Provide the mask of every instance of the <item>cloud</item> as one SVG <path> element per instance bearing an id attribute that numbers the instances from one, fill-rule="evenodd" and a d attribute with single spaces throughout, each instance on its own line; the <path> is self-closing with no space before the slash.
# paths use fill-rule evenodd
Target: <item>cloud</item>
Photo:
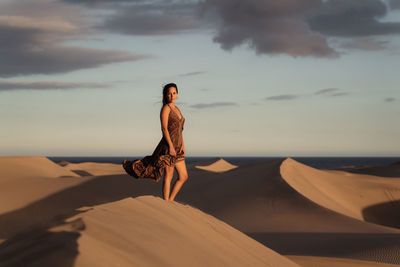
<path id="1" fill-rule="evenodd" d="M 298 96 L 297 95 L 285 94 L 284 95 L 280 95 L 272 96 L 266 98 L 267 101 L 271 100 L 274 101 L 279 101 L 292 100 L 298 98 Z"/>
<path id="2" fill-rule="evenodd" d="M 19 75 L 42 74 L 64 73 L 81 69 L 97 67 L 106 64 L 112 63 L 139 60 L 147 57 L 140 55 L 135 55 L 127 52 L 117 51 L 107 51 L 81 47 L 61 46 L 34 44 L 38 47 L 35 50 L 24 47 L 19 47 L 9 48 L 8 51 L 0 51 L 0 77 L 10 77 Z M 0 29 L 0 35 L 2 34 Z"/>
<path id="3" fill-rule="evenodd" d="M 303 0 L 297 1 L 285 0 L 281 1 L 265 0 L 251 0 L 247 1 L 235 0 L 209 0 L 201 1 L 189 0 L 163 1 L 159 0 L 149 1 L 141 1 L 71 0 L 63 0 L 72 3 L 79 3 L 93 6 L 99 9 L 112 9 L 98 28 L 107 31 L 131 35 L 161 35 L 178 34 L 189 31 L 196 31 L 206 29 L 219 29 L 214 37 L 214 41 L 220 44 L 223 49 L 229 50 L 246 43 L 259 54 L 267 53 L 274 54 L 284 53 L 294 56 L 305 56 L 338 57 L 336 51 L 329 47 L 325 37 L 318 33 L 311 31 L 305 19 L 305 15 L 315 8 L 319 7 L 321 0 Z"/>
<path id="4" fill-rule="evenodd" d="M 321 0 L 300 0 L 296 1 L 286 0 L 277 1 L 273 0 L 250 0 L 246 1 L 238 0 L 205 0 L 203 6 L 204 13 L 214 13 L 219 24 L 218 30 L 213 40 L 221 45 L 224 50 L 231 50 L 235 47 L 245 44 L 252 48 L 259 54 L 287 54 L 295 56 L 337 57 L 338 55 L 333 49 L 329 47 L 325 37 L 318 33 L 311 31 L 304 17 L 314 9 L 318 9 L 321 4 Z"/>
<path id="5" fill-rule="evenodd" d="M 337 88 L 325 88 L 327 89 L 322 89 L 316 92 L 315 91 L 315 95 L 321 95 L 336 96 L 340 96 L 349 95 L 349 93 L 345 92 L 337 92 L 340 90 Z"/>
<path id="6" fill-rule="evenodd" d="M 302 96 L 308 97 L 312 97 L 312 95 L 298 95 L 288 94 L 284 94 L 282 95 L 278 95 L 267 97 L 264 99 L 267 101 L 284 101 L 297 99 L 301 97 Z M 337 88 L 328 88 L 324 89 L 321 89 L 314 93 L 314 95 L 325 95 L 331 97 L 336 97 L 340 96 L 349 95 L 349 93 L 345 92 L 337 92 L 340 90 Z"/>
<path id="7" fill-rule="evenodd" d="M 65 82 L 49 81 L 31 82 L 9 81 L 0 81 L 0 91 L 28 90 L 43 90 L 66 89 L 89 88 L 110 88 L 112 85 L 105 83 L 77 83 Z"/>
<path id="8" fill-rule="evenodd" d="M 34 3 L 22 0 L 0 2 L 0 77 L 9 77 L 21 75 L 63 73 L 81 69 L 92 68 L 111 63 L 140 60 L 149 57 L 149 55 L 139 55 L 122 51 L 94 49 L 78 46 L 66 45 L 65 42 L 85 38 L 88 34 L 85 29 L 85 18 L 80 9 L 73 8 L 64 4 L 48 0 L 38 0 Z"/>
<path id="9" fill-rule="evenodd" d="M 330 93 L 338 91 L 340 89 L 334 88 L 325 88 L 327 89 L 322 89 L 316 92 L 315 94 L 317 95 Z"/>
<path id="10" fill-rule="evenodd" d="M 353 49 L 369 51 L 378 51 L 383 50 L 387 48 L 388 41 L 377 40 L 369 37 L 365 38 L 360 38 L 354 39 L 349 42 L 344 43 L 341 47 L 348 49 Z"/>
<path id="11" fill-rule="evenodd" d="M 198 71 L 194 72 L 191 72 L 178 75 L 179 76 L 183 77 L 187 76 L 191 76 L 200 75 L 206 73 L 206 71 Z"/>
<path id="12" fill-rule="evenodd" d="M 400 33 L 400 22 L 382 22 L 377 19 L 386 15 L 388 11 L 386 5 L 379 0 L 279 0 L 171 0 L 167 1 L 159 0 L 62 0 L 71 4 L 79 4 L 99 12 L 96 29 L 130 35 L 171 35 L 189 32 L 200 32 L 205 29 L 212 30 L 214 34 L 213 41 L 220 45 L 222 49 L 230 51 L 239 46 L 246 45 L 258 54 L 287 54 L 295 57 L 302 56 L 310 56 L 332 58 L 338 57 L 339 54 L 332 45 L 330 37 L 337 36 L 349 38 Z M 386 49 L 385 42 L 370 39 L 365 42 L 356 40 L 346 43 L 342 48 L 353 49 L 360 49 L 370 51 Z M 392 0 L 392 6 L 396 6 L 395 1 L 399 0 Z"/>
<path id="13" fill-rule="evenodd" d="M 397 99 L 393 97 L 387 97 L 389 98 L 385 98 L 384 101 L 387 102 L 395 102 Z"/>
<path id="14" fill-rule="evenodd" d="M 70 32 L 76 30 L 76 26 L 72 24 L 67 21 L 62 20 L 58 18 L 46 18 L 42 19 L 20 16 L 0 15 L 0 28 L 6 28 L 34 30 L 39 30 L 52 32 L 65 32 L 63 33 Z"/>
<path id="15" fill-rule="evenodd" d="M 105 19 L 105 21 L 98 28 L 110 31 L 133 35 L 165 35 L 182 33 L 190 30 L 199 28 L 201 24 L 197 15 L 196 10 L 197 3 L 190 1 L 150 1 L 149 3 L 145 1 L 133 1 L 128 5 L 121 5 L 120 8 L 116 7 L 115 9 L 115 13 Z"/>
<path id="16" fill-rule="evenodd" d="M 66 2 L 78 4 L 83 4 L 91 6 L 92 5 L 108 4 L 117 3 L 121 3 L 140 2 L 144 2 L 147 0 L 64 0 L 64 2 Z"/>
<path id="17" fill-rule="evenodd" d="M 175 0 L 171 1 L 159 0 L 153 0 L 149 1 L 143 0 L 61 0 L 67 3 L 74 4 L 80 4 L 98 12 L 103 19 L 99 20 L 95 28 L 109 32 L 131 35 L 165 35 L 178 34 L 197 29 L 202 28 L 205 23 L 200 21 L 200 17 L 198 13 L 199 0 Z"/>
<path id="18" fill-rule="evenodd" d="M 342 96 L 349 95 L 349 93 L 345 92 L 338 92 L 340 93 L 335 93 L 330 96 Z"/>
<path id="19" fill-rule="evenodd" d="M 190 107 L 200 109 L 209 108 L 213 108 L 223 106 L 238 106 L 238 104 L 234 102 L 217 102 L 213 103 L 202 103 L 191 105 L 190 106 Z"/>
<path id="20" fill-rule="evenodd" d="M 300 0 L 296 1 L 288 0 L 279 1 L 269 0 L 251 0 L 247 1 L 233 0 L 205 0 L 203 6 L 204 13 L 212 13 L 219 26 L 213 41 L 220 44 L 223 49 L 230 50 L 241 45 L 247 45 L 259 54 L 285 54 L 296 56 L 338 57 L 338 52 L 326 41 L 331 37 L 342 37 L 349 38 L 396 34 L 400 34 L 400 22 L 385 22 L 378 20 L 388 14 L 388 7 L 380 0 Z M 382 50 L 386 48 L 386 42 L 371 39 L 355 40 L 343 46 L 345 48 L 371 51 Z M 400 0 L 392 0 L 392 6 L 398 8 Z"/>
<path id="21" fill-rule="evenodd" d="M 400 1 L 398 0 L 390 0 L 389 3 L 391 9 L 400 9 Z"/>
<path id="22" fill-rule="evenodd" d="M 394 34 L 400 33 L 400 22 L 381 22 L 377 19 L 384 17 L 388 13 L 387 6 L 380 0 L 364 0 L 360 1 L 342 0 L 329 0 L 324 2 L 322 8 L 313 14 L 309 16 L 308 21 L 311 29 L 325 35 L 332 36 L 346 37 L 367 36 Z"/>

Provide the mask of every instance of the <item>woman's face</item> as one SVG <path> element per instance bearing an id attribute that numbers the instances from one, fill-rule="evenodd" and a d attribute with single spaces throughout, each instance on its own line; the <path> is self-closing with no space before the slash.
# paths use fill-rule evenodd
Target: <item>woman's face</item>
<path id="1" fill-rule="evenodd" d="M 167 98 L 169 103 L 174 103 L 176 100 L 178 95 L 175 87 L 170 87 L 168 91 Z"/>

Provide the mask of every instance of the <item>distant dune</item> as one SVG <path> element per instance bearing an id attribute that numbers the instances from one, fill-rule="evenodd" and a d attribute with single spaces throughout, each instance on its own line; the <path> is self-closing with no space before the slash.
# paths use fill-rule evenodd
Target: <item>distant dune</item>
<path id="1" fill-rule="evenodd" d="M 68 163 L 56 164 L 43 157 L 0 157 L 0 240 L 4 240 L 0 247 L 0 265 L 17 255 L 27 261 L 31 258 L 46 263 L 62 259 L 65 263 L 80 266 L 104 266 L 92 262 L 128 266 L 133 262 L 147 266 L 171 265 L 179 250 L 185 251 L 182 262 L 174 266 L 187 266 L 189 258 L 196 264 L 216 263 L 214 266 L 244 266 L 243 262 L 252 262 L 252 266 L 291 266 L 292 262 L 277 254 L 285 255 L 302 266 L 375 266 L 381 266 L 378 262 L 400 264 L 400 229 L 399 225 L 400 179 L 358 174 L 335 170 L 318 170 L 289 159 L 270 160 L 239 166 L 234 166 L 222 159 L 188 165 L 189 179 L 173 203 L 147 195 L 161 196 L 161 184 L 147 179 L 136 180 L 125 174 L 121 165 L 88 162 L 77 164 Z M 55 250 L 53 254 L 39 253 L 35 251 Z M 24 244 L 32 244 L 24 255 Z M 250 236 L 246 237 L 225 223 Z"/>
<path id="2" fill-rule="evenodd" d="M 206 166 L 198 165 L 195 166 L 196 168 L 217 173 L 224 172 L 237 168 L 238 167 L 232 164 L 231 164 L 223 159 L 218 159 L 218 160 Z"/>
<path id="3" fill-rule="evenodd" d="M 80 176 L 62 167 L 45 157 L 37 156 L 16 156 L 12 157 L 0 157 L 0 174 L 2 179 L 37 177 L 55 178 L 60 177 L 78 177 Z"/>
<path id="4" fill-rule="evenodd" d="M 362 175 L 340 171 L 318 170 L 307 166 L 290 159 L 286 159 L 280 167 L 282 176 L 289 185 L 304 196 L 321 206 L 356 219 L 370 221 L 394 227 L 400 228 L 400 179 L 383 179 L 379 177 L 366 175 Z M 387 209 L 385 214 L 380 213 L 379 216 L 374 216 L 372 208 L 385 203 L 393 203 L 393 209 Z M 386 218 L 380 221 L 381 216 Z"/>

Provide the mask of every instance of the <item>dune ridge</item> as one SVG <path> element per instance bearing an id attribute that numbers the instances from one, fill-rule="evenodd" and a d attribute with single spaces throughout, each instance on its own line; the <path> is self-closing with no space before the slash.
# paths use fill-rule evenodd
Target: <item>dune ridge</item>
<path id="1" fill-rule="evenodd" d="M 237 166 L 232 164 L 221 158 L 212 163 L 208 165 L 202 166 L 204 165 L 195 165 L 196 168 L 208 171 L 219 173 L 229 171 L 233 169 L 237 168 Z"/>
<path id="2" fill-rule="evenodd" d="M 48 178 L 69 177 L 78 177 L 80 176 L 62 167 L 45 157 L 41 156 L 0 156 L 0 176 L 3 179 L 21 178 L 34 177 L 44 177 Z"/>
<path id="3" fill-rule="evenodd" d="M 83 251 L 77 258 L 77 266 L 93 266 L 89 263 L 98 264 L 99 259 L 94 255 L 103 254 L 102 266 L 110 266 L 103 261 L 115 260 L 109 255 L 126 254 L 122 259 L 130 259 L 134 265 L 143 266 L 242 266 L 246 265 L 255 266 L 298 266 L 289 260 L 252 239 L 225 223 L 195 208 L 175 202 L 167 202 L 158 197 L 150 196 L 141 196 L 134 199 L 130 198 L 97 206 L 87 212 L 76 216 L 82 217 L 87 227 L 78 242 Z M 129 266 L 127 261 L 125 266 Z"/>
<path id="4" fill-rule="evenodd" d="M 28 260 L 42 266 L 70 264 L 74 266 L 272 266 L 280 267 L 300 266 L 266 247 L 225 223 L 193 207 L 175 202 L 167 202 L 158 197 L 150 196 L 141 196 L 136 198 L 127 198 L 117 201 L 90 207 L 83 207 L 83 213 L 67 218 L 64 223 L 45 229 L 38 230 L 25 234 L 20 234 L 17 238 L 9 240 L 3 244 L 0 250 L 0 265 L 6 257 L 9 262 L 15 260 L 5 256 L 18 254 L 23 255 L 17 263 L 23 263 Z M 34 238 L 40 241 L 35 244 L 35 249 L 23 247 L 22 243 L 32 243 Z M 69 242 L 69 248 L 63 244 Z M 8 254 L 1 254 L 5 249 Z"/>
<path id="5" fill-rule="evenodd" d="M 400 179 L 383 179 L 374 176 L 357 174 L 340 171 L 320 170 L 309 167 L 292 159 L 288 158 L 282 164 L 280 168 L 283 179 L 293 188 L 298 192 L 319 205 L 356 219 L 365 220 L 365 216 L 362 212 L 368 207 L 388 202 L 398 202 L 398 209 L 400 212 Z M 400 227 L 400 217 L 397 215 L 398 223 L 397 227 Z M 391 216 L 389 213 L 385 216 Z"/>

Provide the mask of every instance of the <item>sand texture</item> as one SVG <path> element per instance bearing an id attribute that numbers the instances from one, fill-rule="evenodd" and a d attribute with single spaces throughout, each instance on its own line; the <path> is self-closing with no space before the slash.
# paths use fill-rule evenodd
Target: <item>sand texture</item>
<path id="1" fill-rule="evenodd" d="M 39 266 L 240 266 L 318 266 L 386 266 L 400 264 L 400 177 L 387 177 L 336 170 L 318 170 L 289 159 L 270 160 L 236 167 L 222 159 L 188 165 L 189 180 L 185 183 L 175 202 L 166 202 L 160 198 L 162 184 L 145 179 L 136 180 L 124 173 L 121 165 L 88 162 L 77 164 L 65 162 L 57 164 L 43 157 L 0 157 L 0 266 Z"/>

